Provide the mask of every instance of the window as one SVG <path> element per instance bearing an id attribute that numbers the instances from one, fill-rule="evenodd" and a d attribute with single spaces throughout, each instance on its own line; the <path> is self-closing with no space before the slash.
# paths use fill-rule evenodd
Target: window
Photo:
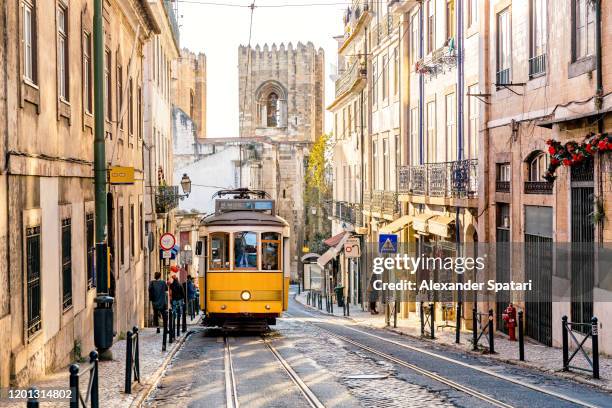
<path id="1" fill-rule="evenodd" d="M 389 146 L 389 142 L 388 138 L 384 138 L 383 141 L 383 187 L 386 192 L 389 188 L 390 178 L 390 167 Z"/>
<path id="2" fill-rule="evenodd" d="M 425 162 L 430 163 L 434 162 L 437 149 L 436 148 L 436 132 L 435 134 L 436 106 L 435 101 L 427 103 L 427 130 L 425 144 L 426 142 L 426 155 Z"/>
<path id="3" fill-rule="evenodd" d="M 420 150 L 419 141 L 419 112 L 418 108 L 413 108 L 410 112 L 410 150 L 412 161 L 408 164 L 414 165 L 419 164 L 419 148 Z"/>
<path id="4" fill-rule="evenodd" d="M 478 21 L 478 1 L 480 0 L 468 0 L 468 27 L 471 27 L 475 25 Z"/>
<path id="5" fill-rule="evenodd" d="M 429 0 L 427 2 L 427 54 L 431 53 L 435 48 L 435 1 Z"/>
<path id="6" fill-rule="evenodd" d="M 86 259 L 87 263 L 86 267 L 87 273 L 87 284 L 88 290 L 94 286 L 94 266 L 95 248 L 94 225 L 94 214 L 89 212 L 86 216 Z"/>
<path id="7" fill-rule="evenodd" d="M 133 105 L 134 107 L 133 100 L 133 81 L 131 77 L 128 82 L 128 96 L 127 101 L 128 105 L 127 109 L 128 113 L 128 130 L 130 135 L 133 135 L 134 131 L 134 112 Z"/>
<path id="8" fill-rule="evenodd" d="M 398 96 L 399 88 L 399 51 L 398 47 L 395 47 L 393 56 L 394 60 L 393 65 L 393 94 Z"/>
<path id="9" fill-rule="evenodd" d="M 121 65 L 118 65 L 117 68 L 117 105 L 118 121 L 120 118 L 120 124 L 119 122 L 120 130 L 124 128 L 124 119 L 122 114 L 123 108 L 123 70 Z"/>
<path id="10" fill-rule="evenodd" d="M 125 265 L 125 251 L 124 244 L 125 246 L 124 235 L 124 210 L 123 206 L 120 206 L 119 211 L 119 241 L 120 257 L 120 261 L 121 265 Z"/>
<path id="11" fill-rule="evenodd" d="M 456 121 L 456 103 L 455 92 L 450 94 L 446 95 L 446 130 L 447 152 L 447 161 L 453 161 L 458 160 L 457 149 Z"/>
<path id="12" fill-rule="evenodd" d="M 144 214 L 143 209 L 143 204 L 142 201 L 139 205 L 139 223 L 140 249 L 143 250 L 144 248 L 144 222 L 143 218 Z"/>
<path id="13" fill-rule="evenodd" d="M 378 182 L 378 176 L 377 171 L 378 167 L 377 148 L 377 141 L 373 139 L 372 146 L 372 186 L 375 191 L 378 187 L 379 183 Z"/>
<path id="14" fill-rule="evenodd" d="M 135 249 L 136 245 L 135 238 L 135 208 L 134 204 L 131 204 L 130 207 L 130 233 L 129 231 L 130 237 L 130 252 L 132 259 L 135 255 Z"/>
<path id="15" fill-rule="evenodd" d="M 388 94 L 388 70 L 389 72 L 388 56 L 384 55 L 382 58 L 382 99 L 383 101 L 387 100 Z"/>
<path id="16" fill-rule="evenodd" d="M 410 28 L 411 37 L 410 42 L 411 46 L 410 47 L 410 56 L 411 62 L 413 66 L 420 57 L 420 39 L 419 26 L 420 22 L 419 19 L 419 15 L 420 14 L 416 13 L 411 17 Z"/>
<path id="17" fill-rule="evenodd" d="M 142 88 L 138 86 L 137 102 L 138 106 L 137 107 L 137 116 L 138 114 L 137 121 L 137 128 L 139 140 L 143 135 L 143 97 Z"/>
<path id="18" fill-rule="evenodd" d="M 280 246 L 281 242 L 279 233 L 271 232 L 264 232 L 261 236 L 261 244 L 262 270 L 280 270 L 281 258 Z"/>
<path id="19" fill-rule="evenodd" d="M 229 234 L 224 232 L 215 232 L 210 235 L 210 243 L 209 266 L 212 271 L 214 269 L 219 270 L 230 270 L 229 251 Z"/>
<path id="20" fill-rule="evenodd" d="M 276 93 L 273 92 L 268 95 L 266 106 L 267 118 L 266 124 L 267 122 L 267 127 L 276 127 L 279 125 L 280 119 L 279 99 Z"/>
<path id="21" fill-rule="evenodd" d="M 36 18 L 36 9 L 34 5 L 24 1 L 23 6 L 23 75 L 25 79 L 34 84 L 37 84 L 37 41 Z"/>
<path id="22" fill-rule="evenodd" d="M 546 171 L 548 167 L 549 162 L 547 154 L 541 152 L 534 156 L 529 163 L 529 168 L 528 181 L 545 181 L 543 175 Z"/>
<path id="23" fill-rule="evenodd" d="M 546 54 L 547 32 L 547 19 L 546 0 L 531 0 L 531 7 L 530 42 L 530 49 L 529 72 L 529 76 L 534 76 L 545 72 L 546 68 Z"/>
<path id="24" fill-rule="evenodd" d="M 396 134 L 395 139 L 395 170 L 401 164 L 402 158 L 400 136 Z"/>
<path id="25" fill-rule="evenodd" d="M 62 286 L 63 288 L 62 293 L 63 309 L 65 310 L 71 306 L 72 306 L 72 266 L 71 243 L 71 219 L 68 218 L 62 221 L 61 234 L 61 251 L 62 273 Z"/>
<path id="26" fill-rule="evenodd" d="M 510 83 L 511 50 L 510 13 L 509 8 L 507 8 L 497 15 L 497 25 L 498 29 L 497 40 L 497 69 L 496 82 L 499 84 L 506 84 Z"/>
<path id="27" fill-rule="evenodd" d="M 360 126 L 359 121 L 359 117 L 358 102 L 356 101 L 354 101 L 353 106 L 353 114 L 354 112 L 353 119 L 353 129 L 356 133 Z"/>
<path id="28" fill-rule="evenodd" d="M 112 119 L 112 93 L 111 62 L 111 54 L 109 50 L 105 50 L 105 56 L 104 79 L 104 92 L 106 103 L 105 110 L 105 114 L 106 120 L 111 121 Z"/>
<path id="29" fill-rule="evenodd" d="M 246 231 L 244 232 L 234 232 L 234 260 L 236 269 L 257 269 L 257 233 Z"/>
<path id="30" fill-rule="evenodd" d="M 446 5 L 446 32 L 447 40 L 455 37 L 455 9 L 454 0 L 447 0 Z"/>
<path id="31" fill-rule="evenodd" d="M 497 181 L 505 182 L 509 182 L 510 180 L 511 175 L 510 170 L 511 170 L 510 163 L 498 163 L 497 166 Z"/>
<path id="32" fill-rule="evenodd" d="M 68 11 L 66 7 L 62 5 L 58 5 L 57 12 L 57 63 L 58 85 L 58 96 L 65 101 L 69 101 L 69 64 L 68 60 L 69 56 L 68 43 Z"/>
<path id="33" fill-rule="evenodd" d="M 375 105 L 377 104 L 377 100 L 378 94 L 377 90 L 378 82 L 378 67 L 377 62 L 373 62 L 372 67 L 372 104 Z"/>
<path id="34" fill-rule="evenodd" d="M 469 119 L 468 128 L 468 134 L 467 153 L 466 158 L 470 159 L 474 159 L 478 157 L 478 146 L 479 124 L 479 101 L 477 97 L 473 96 L 469 96 L 468 109 L 468 115 Z M 475 84 L 468 87 L 468 92 L 470 95 L 474 95 L 478 94 L 478 85 Z"/>
<path id="35" fill-rule="evenodd" d="M 85 32 L 83 38 L 83 89 L 84 99 L 83 103 L 85 111 L 89 113 L 93 113 L 93 93 L 92 70 L 92 39 L 90 33 Z"/>
<path id="36" fill-rule="evenodd" d="M 587 57 L 594 54 L 595 38 L 594 12 L 591 0 L 573 0 L 573 59 L 576 61 Z"/>
<path id="37" fill-rule="evenodd" d="M 26 228 L 26 261 L 27 283 L 27 290 L 28 336 L 33 335 L 41 329 L 41 281 L 40 277 L 41 257 L 41 226 L 35 226 Z"/>

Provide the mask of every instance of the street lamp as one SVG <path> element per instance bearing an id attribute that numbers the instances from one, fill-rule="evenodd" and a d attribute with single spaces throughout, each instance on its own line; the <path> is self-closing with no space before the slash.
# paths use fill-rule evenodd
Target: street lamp
<path id="1" fill-rule="evenodd" d="M 180 183 L 183 191 L 186 197 L 188 197 L 191 191 L 191 181 L 189 177 L 185 172 L 183 175 Z"/>

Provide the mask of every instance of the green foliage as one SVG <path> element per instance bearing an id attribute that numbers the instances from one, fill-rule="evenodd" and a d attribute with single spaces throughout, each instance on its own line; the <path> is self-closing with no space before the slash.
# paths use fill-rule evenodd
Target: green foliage
<path id="1" fill-rule="evenodd" d="M 306 176 L 306 189 L 317 189 L 322 194 L 328 193 L 329 188 L 329 184 L 325 178 L 327 165 L 326 160 L 326 153 L 329 139 L 329 135 L 325 134 L 319 137 L 313 145 L 308 161 Z"/>

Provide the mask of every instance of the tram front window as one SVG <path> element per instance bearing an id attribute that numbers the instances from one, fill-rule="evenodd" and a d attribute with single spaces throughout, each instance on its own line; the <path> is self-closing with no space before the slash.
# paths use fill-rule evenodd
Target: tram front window
<path id="1" fill-rule="evenodd" d="M 236 269 L 257 269 L 257 233 L 245 231 L 246 232 L 238 232 L 234 233 L 234 248 L 235 258 L 234 260 Z"/>
<path id="2" fill-rule="evenodd" d="M 212 233 L 210 239 L 210 257 L 209 255 L 210 262 L 209 266 L 211 270 L 226 270 L 230 268 L 229 255 L 229 234 L 222 232 L 218 232 L 216 233 Z"/>
<path id="3" fill-rule="evenodd" d="M 280 234 L 272 232 L 262 233 L 262 243 L 261 247 L 262 257 L 262 270 L 279 270 L 280 258 Z"/>

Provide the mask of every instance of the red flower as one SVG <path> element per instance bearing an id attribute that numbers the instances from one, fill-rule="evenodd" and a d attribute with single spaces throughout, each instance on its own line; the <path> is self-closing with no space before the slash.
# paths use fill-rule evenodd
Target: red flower
<path id="1" fill-rule="evenodd" d="M 548 151 L 550 155 L 554 155 L 556 152 L 556 148 L 555 150 L 554 146 L 550 146 L 548 150 Z"/>
<path id="2" fill-rule="evenodd" d="M 607 143 L 603 140 L 600 140 L 597 146 L 599 151 L 605 151 L 607 147 Z"/>
<path id="3" fill-rule="evenodd" d="M 607 149 L 612 151 L 612 142 L 608 142 L 607 147 Z"/>
<path id="4" fill-rule="evenodd" d="M 562 165 L 569 166 L 571 165 L 571 161 L 568 159 L 563 159 L 562 163 L 564 164 Z"/>
<path id="5" fill-rule="evenodd" d="M 585 150 L 589 153 L 592 154 L 593 152 L 591 144 L 586 144 Z"/>
<path id="6" fill-rule="evenodd" d="M 572 161 L 576 162 L 580 161 L 580 156 L 576 154 L 572 154 Z"/>
<path id="7" fill-rule="evenodd" d="M 558 159 L 554 158 L 552 158 L 550 162 L 551 165 L 556 166 L 560 164 L 558 163 L 560 163 Z"/>

